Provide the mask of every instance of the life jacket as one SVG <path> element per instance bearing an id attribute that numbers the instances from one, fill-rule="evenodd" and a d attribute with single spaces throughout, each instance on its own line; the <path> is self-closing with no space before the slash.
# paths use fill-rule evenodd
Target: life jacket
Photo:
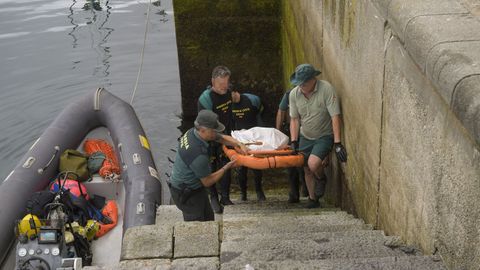
<path id="1" fill-rule="evenodd" d="M 98 139 L 87 139 L 84 144 L 84 150 L 89 156 L 94 156 L 94 153 L 99 152 L 103 153 L 106 156 L 99 171 L 100 176 L 104 177 L 106 179 L 117 180 L 121 172 L 120 169 L 119 163 L 112 146 L 104 140 Z"/>
<path id="2" fill-rule="evenodd" d="M 112 223 L 108 224 L 104 224 L 100 223 L 99 228 L 95 235 L 96 239 L 104 235 L 108 232 L 115 227 L 118 221 L 118 208 L 116 202 L 112 200 L 107 201 L 107 202 L 102 210 L 102 214 L 106 217 L 108 217 Z"/>

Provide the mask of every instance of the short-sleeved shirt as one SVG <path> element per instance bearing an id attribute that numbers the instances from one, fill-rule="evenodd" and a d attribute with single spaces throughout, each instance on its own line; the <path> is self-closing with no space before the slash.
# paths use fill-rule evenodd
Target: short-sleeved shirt
<path id="1" fill-rule="evenodd" d="M 259 117 L 263 109 L 260 98 L 255 95 L 246 93 L 240 95 L 240 99 L 238 103 L 232 103 L 233 125 L 233 130 L 249 129 L 253 127 L 258 126 Z"/>
<path id="2" fill-rule="evenodd" d="M 323 136 L 333 134 L 331 117 L 341 114 L 338 101 L 334 87 L 327 82 L 322 80 L 317 80 L 314 91 L 308 100 L 301 91 L 299 86 L 295 87 L 290 93 L 289 98 L 289 102 L 290 106 L 289 110 L 291 118 L 300 118 L 300 131 L 301 135 L 308 139 L 313 140 L 317 139 Z"/>
<path id="3" fill-rule="evenodd" d="M 172 173 L 170 180 L 171 185 L 176 188 L 179 189 L 186 187 L 193 189 L 197 189 L 203 186 L 200 179 L 205 177 L 211 174 L 211 170 L 208 149 L 208 142 L 202 139 L 195 128 L 192 128 L 185 133 L 180 139 L 177 152 L 173 166 Z"/>
<path id="4" fill-rule="evenodd" d="M 232 127 L 232 105 L 231 92 L 229 91 L 225 94 L 221 95 L 212 90 L 211 86 L 208 86 L 206 90 L 203 91 L 198 100 L 198 111 L 205 109 L 210 110 L 216 113 L 219 118 L 219 122 L 225 125 L 225 129 L 224 134 L 230 134 Z"/>
<path id="5" fill-rule="evenodd" d="M 282 111 L 286 111 L 289 110 L 289 95 L 291 91 L 292 90 L 288 90 L 283 96 L 279 105 L 279 109 Z"/>

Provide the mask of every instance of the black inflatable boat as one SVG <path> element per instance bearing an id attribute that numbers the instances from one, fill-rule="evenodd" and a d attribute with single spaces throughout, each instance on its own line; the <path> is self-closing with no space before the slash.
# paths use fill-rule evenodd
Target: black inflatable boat
<path id="1" fill-rule="evenodd" d="M 121 166 L 121 181 L 117 183 L 110 183 L 96 179 L 86 184 L 88 188 L 109 198 L 118 200 L 122 227 L 117 228 L 117 233 L 105 238 L 103 247 L 98 250 L 105 250 L 107 255 L 112 254 L 111 245 L 118 249 L 121 244 L 121 236 L 126 229 L 135 226 L 155 224 L 156 208 L 161 202 L 161 185 L 145 133 L 133 109 L 129 104 L 105 90 L 100 88 L 77 100 L 65 108 L 32 146 L 16 167 L 0 186 L 0 260 L 5 268 L 6 257 L 15 256 L 13 243 L 15 239 L 14 229 L 15 221 L 21 219 L 25 214 L 27 200 L 34 192 L 45 189 L 49 183 L 58 174 L 57 168 L 60 154 L 67 149 L 75 149 L 80 146 L 86 137 L 96 131 L 109 139 L 114 146 L 116 154 Z"/>

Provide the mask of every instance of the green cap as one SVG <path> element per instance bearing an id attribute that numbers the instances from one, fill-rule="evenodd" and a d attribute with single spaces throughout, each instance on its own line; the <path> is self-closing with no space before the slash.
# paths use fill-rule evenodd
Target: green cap
<path id="1" fill-rule="evenodd" d="M 290 76 L 290 82 L 294 85 L 299 85 L 304 83 L 314 77 L 322 73 L 321 72 L 321 71 L 315 69 L 312 65 L 308 64 L 302 64 L 298 66 L 297 66 L 294 73 Z"/>
<path id="2" fill-rule="evenodd" d="M 194 123 L 196 127 L 197 126 L 202 126 L 208 128 L 214 129 L 218 132 L 223 132 L 225 128 L 223 124 L 218 121 L 218 115 L 212 111 L 208 110 L 201 110 L 198 114 Z"/>

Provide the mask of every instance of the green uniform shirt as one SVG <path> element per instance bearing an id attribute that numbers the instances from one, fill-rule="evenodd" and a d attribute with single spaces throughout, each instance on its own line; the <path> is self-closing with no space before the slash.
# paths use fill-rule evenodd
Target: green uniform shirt
<path id="1" fill-rule="evenodd" d="M 174 163 L 170 182 L 175 188 L 180 189 L 184 186 L 193 189 L 197 189 L 203 187 L 200 179 L 205 177 L 211 174 L 210 161 L 208 151 L 208 143 L 201 138 L 196 130 L 192 128 L 185 133 L 180 139 L 178 148 Z"/>
<path id="2" fill-rule="evenodd" d="M 300 118 L 300 134 L 306 138 L 312 140 L 318 139 L 323 136 L 333 134 L 331 117 L 340 114 L 340 110 L 334 87 L 325 81 L 317 80 L 317 81 L 314 91 L 308 100 L 301 91 L 299 86 L 295 87 L 290 93 L 289 98 L 289 112 L 291 118 Z"/>

